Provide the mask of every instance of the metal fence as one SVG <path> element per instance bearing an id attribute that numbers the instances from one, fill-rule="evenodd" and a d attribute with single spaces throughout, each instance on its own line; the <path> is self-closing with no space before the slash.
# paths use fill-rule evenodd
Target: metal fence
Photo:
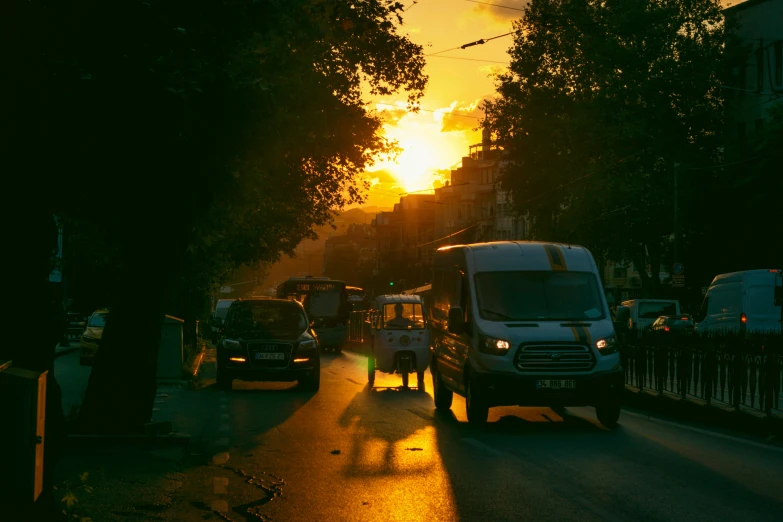
<path id="1" fill-rule="evenodd" d="M 714 404 L 739 410 L 745 408 L 764 412 L 767 416 L 783 414 L 783 350 L 781 346 L 783 338 L 778 334 L 748 338 L 737 335 L 723 336 L 690 336 L 668 339 L 664 336 L 645 335 L 626 340 L 622 346 L 621 353 L 626 383 L 641 390 L 649 389 L 661 394 L 669 393 L 677 395 L 683 399 L 694 398 L 705 401 L 709 405 Z"/>
<path id="2" fill-rule="evenodd" d="M 370 333 L 370 323 L 371 311 L 353 311 L 350 313 L 348 325 L 348 341 L 350 342 L 363 344 L 365 341 L 369 341 Z"/>

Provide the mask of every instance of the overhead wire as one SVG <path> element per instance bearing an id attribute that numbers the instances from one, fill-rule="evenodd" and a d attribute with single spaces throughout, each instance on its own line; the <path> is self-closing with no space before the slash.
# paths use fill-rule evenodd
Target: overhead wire
<path id="1" fill-rule="evenodd" d="M 471 3 L 472 3 L 485 5 L 493 7 L 523 12 L 526 11 L 522 8 L 507 6 L 474 0 L 464 0 Z"/>
<path id="2" fill-rule="evenodd" d="M 424 55 L 425 57 L 437 55 L 450 51 L 459 49 L 463 49 L 474 46 L 478 45 L 482 45 L 490 41 L 510 35 L 515 34 L 515 30 L 510 32 L 488 38 L 482 39 L 472 42 L 467 43 L 460 46 Z"/>

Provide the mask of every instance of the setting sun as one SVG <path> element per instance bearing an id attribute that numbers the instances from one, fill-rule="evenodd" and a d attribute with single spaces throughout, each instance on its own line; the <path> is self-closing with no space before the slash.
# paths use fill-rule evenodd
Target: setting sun
<path id="1" fill-rule="evenodd" d="M 451 106 L 432 112 L 407 113 L 392 123 L 387 123 L 384 127 L 386 137 L 397 142 L 402 151 L 395 160 L 379 162 L 370 173 L 382 170 L 389 172 L 396 180 L 396 186 L 408 192 L 425 190 L 433 187 L 434 181 L 442 179 L 443 170 L 448 169 L 458 163 L 472 138 L 472 132 L 442 132 L 444 114 L 452 110 Z M 378 104 L 378 111 L 399 111 L 405 107 L 403 103 L 392 104 Z M 468 120 L 472 125 L 475 120 Z"/>

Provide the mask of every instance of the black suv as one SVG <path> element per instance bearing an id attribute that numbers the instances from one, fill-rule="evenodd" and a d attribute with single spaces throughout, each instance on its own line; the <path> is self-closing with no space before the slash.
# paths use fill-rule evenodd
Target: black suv
<path id="1" fill-rule="evenodd" d="M 222 331 L 222 336 L 217 348 L 217 382 L 219 387 L 230 388 L 233 378 L 249 381 L 278 381 L 289 382 L 298 381 L 300 388 L 310 391 L 318 391 L 320 384 L 320 362 L 317 339 L 312 335 L 307 315 L 299 302 L 279 299 L 236 300 L 230 307 Z"/>

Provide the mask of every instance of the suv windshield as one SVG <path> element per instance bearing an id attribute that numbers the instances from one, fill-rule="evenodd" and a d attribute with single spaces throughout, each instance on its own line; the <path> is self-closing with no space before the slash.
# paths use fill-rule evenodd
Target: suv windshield
<path id="1" fill-rule="evenodd" d="M 560 320 L 594 320 L 601 319 L 605 316 L 595 275 L 588 272 L 562 271 L 505 271 L 480 273 L 475 276 L 477 298 L 481 317 L 490 321 L 525 320 L 535 321 Z"/>
<path id="2" fill-rule="evenodd" d="M 256 302 L 246 301 L 233 305 L 228 319 L 227 332 L 228 336 L 240 336 L 245 337 L 250 335 L 262 337 L 282 332 L 291 333 L 299 333 L 304 331 L 308 325 L 306 316 L 298 304 L 291 301 L 273 301 L 269 300 Z"/>

